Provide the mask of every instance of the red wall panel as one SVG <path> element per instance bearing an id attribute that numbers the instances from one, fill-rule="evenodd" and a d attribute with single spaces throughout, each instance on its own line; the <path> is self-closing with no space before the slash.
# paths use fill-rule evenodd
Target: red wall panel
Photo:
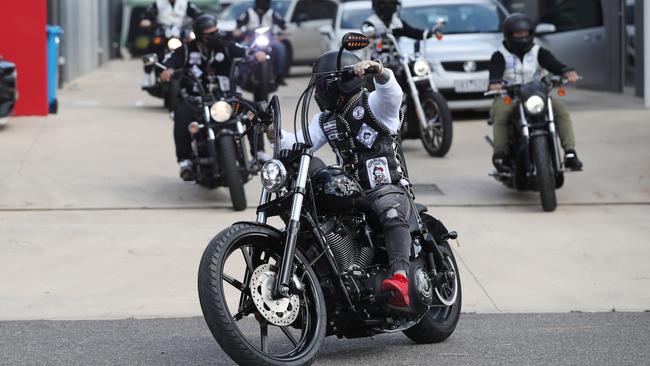
<path id="1" fill-rule="evenodd" d="M 0 54 L 7 60 L 16 64 L 18 75 L 18 82 L 17 87 L 19 94 L 19 99 L 16 104 L 15 115 L 48 115 L 47 90 L 46 38 L 46 0 L 0 0 L 0 29 Z"/>

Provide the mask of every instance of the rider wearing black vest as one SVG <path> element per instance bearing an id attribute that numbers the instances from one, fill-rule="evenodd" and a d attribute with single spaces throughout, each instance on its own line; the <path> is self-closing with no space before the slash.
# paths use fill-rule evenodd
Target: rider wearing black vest
<path id="1" fill-rule="evenodd" d="M 315 98 L 322 112 L 315 115 L 309 125 L 309 133 L 315 150 L 328 143 L 346 172 L 355 178 L 363 188 L 382 227 L 386 242 L 392 276 L 382 282 L 381 289 L 385 291 L 392 290 L 396 296 L 389 300 L 394 306 L 407 306 L 409 302 L 407 272 L 409 268 L 410 246 L 411 242 L 408 221 L 412 213 L 407 190 L 409 183 L 404 173 L 405 167 L 399 154 L 399 131 L 402 120 L 400 114 L 402 91 L 390 70 L 373 61 L 362 61 L 352 53 L 344 51 L 341 61 L 342 66 L 354 66 L 355 73 L 359 78 L 345 82 L 317 82 L 315 88 Z M 314 65 L 313 73 L 336 71 L 337 50 L 320 55 Z M 381 70 L 374 78 L 375 91 L 369 93 L 363 86 L 365 82 L 360 78 L 371 65 Z M 280 143 L 282 149 L 289 148 L 296 141 L 293 133 L 284 132 Z M 269 138 L 273 138 L 273 133 L 268 133 Z"/>

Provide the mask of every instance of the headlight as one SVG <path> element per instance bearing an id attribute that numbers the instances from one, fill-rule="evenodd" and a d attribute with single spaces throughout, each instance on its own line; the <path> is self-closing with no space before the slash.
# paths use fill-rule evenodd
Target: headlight
<path id="1" fill-rule="evenodd" d="M 543 111 L 545 107 L 545 102 L 543 98 L 537 95 L 534 95 L 530 97 L 525 101 L 525 105 L 526 109 L 529 113 L 534 115 L 543 112 Z"/>
<path id="2" fill-rule="evenodd" d="M 261 181 L 264 188 L 268 191 L 273 192 L 277 191 L 284 186 L 287 178 L 287 173 L 283 163 L 276 159 L 271 159 L 264 164 L 260 171 Z"/>
<path id="3" fill-rule="evenodd" d="M 424 59 L 418 59 L 413 63 L 413 68 L 414 74 L 418 76 L 422 76 L 426 75 L 429 71 L 429 63 Z"/>
<path id="4" fill-rule="evenodd" d="M 270 42 L 267 36 L 263 35 L 258 35 L 260 36 L 257 36 L 254 42 L 254 44 L 255 46 L 264 47 L 268 46 Z"/>
<path id="5" fill-rule="evenodd" d="M 228 120 L 232 115 L 233 110 L 232 106 L 228 103 L 224 101 L 218 101 L 211 106 L 210 110 L 210 114 L 213 119 L 217 122 L 224 122 Z"/>
<path id="6" fill-rule="evenodd" d="M 182 41 L 177 38 L 170 38 L 167 43 L 167 47 L 171 50 L 175 50 L 180 47 L 182 46 Z"/>

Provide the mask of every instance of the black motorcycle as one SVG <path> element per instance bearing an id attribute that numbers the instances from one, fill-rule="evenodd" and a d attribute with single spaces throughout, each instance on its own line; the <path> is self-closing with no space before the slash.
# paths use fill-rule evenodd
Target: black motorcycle
<path id="1" fill-rule="evenodd" d="M 186 27 L 165 26 L 159 25 L 154 29 L 154 33 L 151 39 L 150 49 L 155 51 L 143 56 L 143 62 L 145 69 L 149 70 L 149 76 L 151 79 L 151 86 L 142 88 L 150 95 L 154 97 L 163 99 L 165 108 L 171 111 L 174 109 L 178 100 L 179 86 L 175 79 L 169 82 L 165 82 L 160 79 L 160 69 L 153 66 L 158 62 L 161 62 L 176 49 L 183 46 L 183 43 L 191 39 L 191 30 Z"/>
<path id="2" fill-rule="evenodd" d="M 550 96 L 552 90 L 565 84 L 566 80 L 559 76 L 546 76 L 540 80 L 522 84 L 506 85 L 503 89 L 496 91 L 487 91 L 484 95 L 502 95 L 504 103 L 513 103 L 515 107 L 508 124 L 509 136 L 509 155 L 507 161 L 508 171 L 502 172 L 495 171 L 491 175 L 509 187 L 522 191 L 539 191 L 542 206 L 545 211 L 555 211 L 557 203 L 555 190 L 561 188 L 564 183 L 564 167 L 559 148 L 558 137 L 556 130 L 552 100 Z M 558 94 L 563 95 L 565 89 L 559 88 Z M 491 139 L 486 136 L 486 140 L 493 146 Z M 491 119 L 488 124 L 492 124 Z"/>
<path id="3" fill-rule="evenodd" d="M 423 146 L 430 156 L 441 157 L 446 155 L 451 147 L 453 136 L 452 116 L 446 100 L 438 91 L 433 80 L 431 63 L 426 58 L 426 41 L 415 41 L 413 53 L 409 53 L 401 48 L 395 36 L 390 32 L 380 35 L 376 34 L 373 26 L 366 24 L 362 27 L 363 33 L 371 37 L 373 41 L 370 48 L 371 58 L 380 60 L 386 66 L 393 70 L 404 90 L 404 98 L 402 111 L 406 121 L 402 126 L 402 139 L 421 139 Z M 439 30 L 435 33 L 440 40 L 441 34 Z M 428 39 L 428 31 L 425 31 L 424 38 Z"/>
<path id="4" fill-rule="evenodd" d="M 220 346 L 238 364 L 302 365 L 312 363 L 325 336 L 354 338 L 401 331 L 416 343 L 434 343 L 443 341 L 453 333 L 459 319 L 461 307 L 461 284 L 454 255 L 447 241 L 458 237 L 454 231 L 449 232 L 440 221 L 425 213 L 426 208 L 411 201 L 414 213 L 410 224 L 412 239 L 409 279 L 410 306 L 396 309 L 387 303 L 392 293 L 380 291 L 381 280 L 390 276 L 383 233 L 358 183 L 340 168 L 315 164 L 308 132 L 309 107 L 315 83 L 322 80 L 347 80 L 354 77 L 352 69 L 347 67 L 335 72 L 314 74 L 302 97 L 301 120 L 304 143 L 297 143 L 290 149 L 280 151 L 276 143 L 274 158 L 263 166 L 260 172 L 263 188 L 255 222 L 237 222 L 216 235 L 204 252 L 198 274 L 198 288 L 201 307 L 208 326 Z M 273 96 L 267 109 L 258 109 L 255 118 L 256 124 L 272 124 L 278 140 L 281 121 L 279 99 Z M 343 39 L 342 49 L 354 50 L 368 46 L 367 37 L 349 32 Z M 282 230 L 266 224 L 270 217 L 278 217 L 284 224 Z"/>
<path id="5" fill-rule="evenodd" d="M 274 56 L 271 51 L 270 40 L 273 36 L 270 27 L 261 27 L 250 33 L 244 35 L 243 42 L 249 47 L 251 51 L 248 56 L 237 64 L 236 76 L 239 86 L 244 90 L 253 94 L 254 100 L 258 102 L 262 101 L 267 102 L 269 98 L 269 94 L 277 90 L 278 85 L 277 80 L 271 60 Z M 267 54 L 265 61 L 259 62 L 255 57 L 255 51 L 261 51 Z"/>
<path id="6" fill-rule="evenodd" d="M 17 74 L 15 64 L 5 60 L 0 55 L 0 126 L 5 124 L 9 116 L 12 114 L 15 103 L 18 97 L 18 94 L 16 88 L 16 82 Z"/>

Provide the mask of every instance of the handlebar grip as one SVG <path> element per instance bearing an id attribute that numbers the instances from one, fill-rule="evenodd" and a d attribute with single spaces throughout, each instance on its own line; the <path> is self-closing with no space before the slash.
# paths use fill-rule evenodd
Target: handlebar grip
<path id="1" fill-rule="evenodd" d="M 378 74 L 379 72 L 379 67 L 375 66 L 371 66 L 365 69 L 365 74 L 367 75 L 374 74 Z"/>

